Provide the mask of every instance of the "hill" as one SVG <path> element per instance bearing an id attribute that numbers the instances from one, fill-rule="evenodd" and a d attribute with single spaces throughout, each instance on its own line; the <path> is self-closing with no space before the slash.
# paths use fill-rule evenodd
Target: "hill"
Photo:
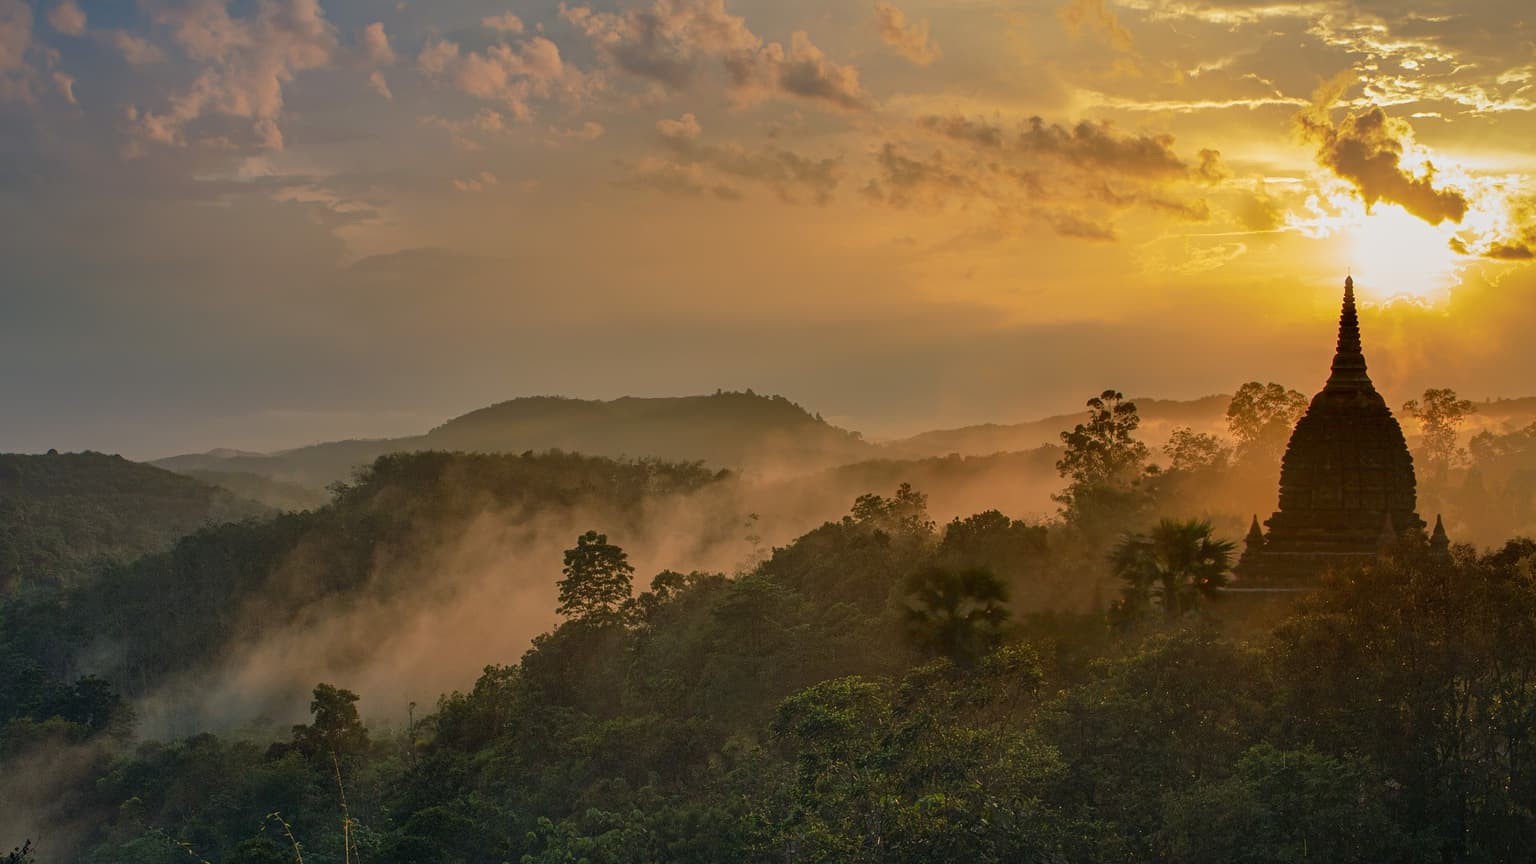
<path id="1" fill-rule="evenodd" d="M 964 456 L 1028 450 L 1061 443 L 1060 433 L 1071 429 L 1083 420 L 1083 413 L 1079 411 L 1015 424 L 983 424 L 926 432 L 907 438 L 884 443 L 882 447 L 889 458 L 923 458 L 954 453 Z M 1220 393 L 1193 400 L 1133 399 L 1142 420 L 1140 436 L 1155 446 L 1159 445 L 1176 426 L 1191 426 L 1200 431 L 1218 432 L 1224 429 L 1224 415 L 1232 396 Z"/>
<path id="2" fill-rule="evenodd" d="M 125 561 L 167 547 L 178 538 L 208 524 L 239 520 L 267 513 L 266 508 L 229 491 L 161 468 L 133 462 L 116 456 L 87 452 L 43 455 L 0 454 L 0 592 L 22 583 L 71 582 L 100 560 Z"/>
<path id="3" fill-rule="evenodd" d="M 388 453 L 428 450 L 504 453 L 540 452 L 555 449 L 613 458 L 647 458 L 703 462 L 714 467 L 770 470 L 788 464 L 805 470 L 842 464 L 871 456 L 875 451 L 859 434 L 835 427 L 781 396 L 761 396 L 748 391 L 684 397 L 645 398 L 627 397 L 606 401 L 551 397 L 526 397 L 503 402 L 454 418 L 422 435 L 400 438 L 330 442 L 269 454 L 220 451 L 171 457 L 153 463 L 170 471 L 250 474 L 319 489 L 350 477 L 355 470 Z"/>

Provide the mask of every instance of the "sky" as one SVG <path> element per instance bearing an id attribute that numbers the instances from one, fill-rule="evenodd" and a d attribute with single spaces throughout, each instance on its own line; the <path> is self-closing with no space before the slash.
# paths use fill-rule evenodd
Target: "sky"
<path id="1" fill-rule="evenodd" d="M 1103 388 L 1176 399 L 1225 392 L 1256 378 L 1314 392 L 1325 378 L 1344 275 L 1356 278 L 1372 375 L 1394 405 L 1433 385 L 1474 398 L 1536 394 L 1536 151 L 1536 39 L 1525 0 L 1070 0 L 1066 2 L 774 0 L 0 0 L 0 451 L 97 449 L 142 458 L 219 447 L 268 450 L 327 439 L 412 434 L 482 405 L 522 395 L 678 395 L 747 388 L 782 395 L 873 437 L 1070 411 Z"/>

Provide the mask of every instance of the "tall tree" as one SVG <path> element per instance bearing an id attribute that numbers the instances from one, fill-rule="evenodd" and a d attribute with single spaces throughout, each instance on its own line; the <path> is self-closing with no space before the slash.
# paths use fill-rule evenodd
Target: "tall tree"
<path id="1" fill-rule="evenodd" d="M 608 543 L 606 535 L 591 530 L 580 536 L 576 546 L 564 552 L 563 579 L 558 582 L 559 594 L 558 612 L 576 621 L 598 624 L 616 622 L 631 599 L 634 568 L 628 563 L 627 554 L 619 546 Z"/>
<path id="2" fill-rule="evenodd" d="M 1135 403 L 1124 399 L 1122 392 L 1107 390 L 1086 402 L 1089 412 L 1088 420 L 1060 435 L 1067 449 L 1057 464 L 1058 473 L 1074 485 L 1094 485 L 1127 486 L 1140 476 L 1149 455 L 1148 447 L 1133 436 L 1141 421 Z"/>
<path id="3" fill-rule="evenodd" d="M 1086 538 L 1088 547 L 1094 547 L 1112 537 L 1134 518 L 1144 504 L 1146 497 L 1138 482 L 1145 471 L 1150 449 L 1133 435 L 1141 423 L 1136 406 L 1118 391 L 1107 390 L 1086 402 L 1089 411 L 1087 421 L 1060 435 L 1066 449 L 1056 466 L 1060 475 L 1069 482 L 1067 488 L 1055 496 L 1067 521 Z"/>
<path id="4" fill-rule="evenodd" d="M 368 733 L 362 723 L 356 705 L 359 695 L 351 691 L 323 683 L 315 687 L 310 707 L 313 717 L 312 724 L 293 726 L 294 743 L 301 752 L 328 760 L 333 757 L 344 759 L 362 754 L 368 747 Z"/>
<path id="5" fill-rule="evenodd" d="M 1125 583 L 1120 613 L 1130 619 L 1161 605 L 1166 620 L 1175 620 L 1192 610 L 1226 584 L 1235 544 L 1212 537 L 1212 527 L 1209 521 L 1163 519 L 1148 532 L 1128 535 L 1114 549 L 1111 557 L 1114 571 Z"/>
<path id="6" fill-rule="evenodd" d="M 1227 426 L 1236 444 L 1236 456 L 1239 461 L 1260 462 L 1278 462 L 1283 453 L 1291 431 L 1308 406 L 1306 395 L 1273 382 L 1266 384 L 1254 381 L 1243 384 L 1234 396 L 1226 413 Z"/>
<path id="7" fill-rule="evenodd" d="M 1449 388 L 1425 389 L 1421 400 L 1409 400 L 1403 406 L 1403 413 L 1417 420 L 1422 436 L 1422 452 L 1431 474 L 1435 479 L 1444 482 L 1451 468 L 1466 461 L 1466 450 L 1458 445 L 1458 434 L 1467 417 L 1476 412 L 1475 406 L 1470 400 L 1459 399 L 1455 391 Z"/>

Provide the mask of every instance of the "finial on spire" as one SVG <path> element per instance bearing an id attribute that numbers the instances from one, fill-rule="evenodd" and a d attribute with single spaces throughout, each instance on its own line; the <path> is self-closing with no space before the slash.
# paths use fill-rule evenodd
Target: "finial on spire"
<path id="1" fill-rule="evenodd" d="M 1371 386 L 1363 353 L 1354 293 L 1353 276 L 1346 276 L 1344 294 L 1341 311 L 1337 348 L 1327 386 L 1330 390 L 1351 389 Z"/>

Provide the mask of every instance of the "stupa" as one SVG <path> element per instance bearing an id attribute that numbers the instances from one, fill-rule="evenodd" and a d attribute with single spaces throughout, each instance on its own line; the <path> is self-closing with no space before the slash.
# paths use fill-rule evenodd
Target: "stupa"
<path id="1" fill-rule="evenodd" d="M 1369 377 L 1363 352 L 1352 277 L 1346 279 L 1336 352 L 1325 388 L 1315 396 L 1294 429 L 1282 462 L 1278 510 L 1264 523 L 1268 531 L 1260 531 L 1256 516 L 1235 574 L 1241 586 L 1303 586 L 1325 572 L 1373 562 L 1405 538 L 1425 538 L 1425 523 L 1416 512 L 1416 482 L 1413 461 L 1400 426 Z"/>

